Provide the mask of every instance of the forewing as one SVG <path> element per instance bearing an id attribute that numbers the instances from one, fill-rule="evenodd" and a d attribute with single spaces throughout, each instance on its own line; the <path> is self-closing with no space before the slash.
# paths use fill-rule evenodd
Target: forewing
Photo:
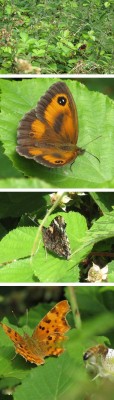
<path id="1" fill-rule="evenodd" d="M 61 338 L 63 337 L 66 332 L 70 329 L 70 327 L 66 319 L 66 316 L 69 311 L 70 311 L 70 307 L 67 300 L 64 300 L 56 304 L 56 306 L 51 309 L 41 321 L 37 326 L 34 331 L 32 337 L 39 341 L 40 342 L 46 342 L 49 336 L 51 335 L 55 335 L 55 336 L 59 334 Z"/>
<path id="2" fill-rule="evenodd" d="M 72 94 L 67 86 L 64 82 L 60 81 L 52 85 L 48 90 L 45 95 L 41 97 L 36 109 L 37 117 L 42 119 L 42 121 L 47 121 L 49 127 L 53 129 L 56 139 L 57 143 L 61 142 L 64 144 L 72 144 L 76 145 L 77 140 L 78 136 L 78 119 L 76 107 Z"/>
<path id="3" fill-rule="evenodd" d="M 56 306 L 51 309 L 41 321 L 38 325 L 34 331 L 32 336 L 33 340 L 38 341 L 39 344 L 42 351 L 42 355 L 45 357 L 51 355 L 59 356 L 64 350 L 62 343 L 63 342 L 67 339 L 65 335 L 64 334 L 71 328 L 66 320 L 66 316 L 69 311 L 70 311 L 70 307 L 67 300 L 62 300 L 64 301 L 59 302 Z"/>

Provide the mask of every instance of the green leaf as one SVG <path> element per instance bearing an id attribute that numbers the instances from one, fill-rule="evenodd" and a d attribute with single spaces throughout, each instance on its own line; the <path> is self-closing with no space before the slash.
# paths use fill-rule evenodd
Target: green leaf
<path id="1" fill-rule="evenodd" d="M 6 155 L 4 154 L 3 149 L 1 143 L 0 144 L 0 162 L 2 166 L 2 168 L 0 170 L 0 187 L 2 187 L 1 185 L 1 181 L 5 182 L 6 185 L 6 179 L 4 179 L 7 175 L 7 179 L 8 177 L 10 182 L 10 177 L 13 177 L 12 180 L 14 179 L 14 181 L 16 177 L 19 178 L 23 175 L 18 171 L 16 170 L 18 169 L 14 168 L 12 163 Z M 5 187 L 9 187 L 8 185 Z"/>
<path id="2" fill-rule="evenodd" d="M 114 283 L 114 261 L 113 261 L 109 263 L 108 264 L 108 269 L 109 267 L 108 272 L 109 270 L 108 275 L 108 282 Z"/>
<path id="3" fill-rule="evenodd" d="M 94 222 L 92 227 L 91 228 L 88 233 L 88 237 L 87 242 L 92 243 L 92 242 L 97 243 L 102 240 L 104 240 L 108 238 L 110 238 L 114 236 L 114 228 L 113 230 L 114 222 L 114 211 L 113 211 L 109 213 L 107 212 L 105 215 Z"/>
<path id="4" fill-rule="evenodd" d="M 56 400 L 60 399 L 64 395 L 72 388 L 72 384 L 75 365 L 69 356 L 64 353 L 60 358 L 54 359 L 49 359 L 43 367 L 39 367 L 32 370 L 27 378 L 25 378 L 21 386 L 18 386 L 15 391 L 14 400 L 18 400 L 22 397 L 24 392 L 24 400 L 33 400 L 33 393 L 34 395 L 34 400 L 48 400 L 46 399 L 52 400 Z"/>
<path id="5" fill-rule="evenodd" d="M 107 96 L 94 92 L 90 91 L 83 85 L 76 81 L 66 81 L 75 99 L 78 111 L 79 121 L 79 136 L 78 145 L 99 158 L 100 163 L 91 155 L 86 152 L 81 156 L 76 159 L 71 169 L 69 165 L 63 168 L 57 169 L 49 169 L 33 161 L 20 156 L 16 152 L 17 133 L 18 123 L 25 113 L 35 106 L 40 98 L 45 92 L 51 84 L 57 81 L 56 79 L 45 79 L 41 78 L 36 80 L 37 79 L 18 81 L 13 81 L 13 82 L 2 80 L 1 84 L 2 90 L 2 108 L 0 128 L 0 137 L 4 147 L 5 153 L 13 163 L 13 165 L 25 175 L 39 180 L 39 187 L 41 187 L 40 181 L 41 183 L 43 180 L 43 185 L 50 188 L 53 187 L 71 188 L 82 187 L 110 187 L 113 185 L 114 167 L 113 159 L 114 149 L 114 126 L 113 122 L 114 104 Z"/>
<path id="6" fill-rule="evenodd" d="M 1 263 L 5 263 L 7 262 L 14 261 L 14 263 L 16 259 L 27 257 L 30 257 L 31 253 L 31 250 L 36 236 L 37 228 L 35 227 L 22 227 L 11 230 L 1 241 L 0 244 L 1 260 L 0 258 Z M 6 249 L 7 247 L 7 251 L 6 253 Z"/>
<path id="7" fill-rule="evenodd" d="M 31 178 L 27 179 L 23 178 L 19 179 L 12 178 L 10 179 L 1 179 L 0 182 L 0 188 L 13 188 L 13 189 L 17 188 L 21 189 L 24 188 L 24 189 L 29 188 L 38 189 L 36 188 L 41 188 L 41 189 L 45 187 L 45 189 L 49 187 L 47 183 L 45 181 L 35 178 Z M 18 175 L 18 170 L 17 173 Z"/>
<path id="8" fill-rule="evenodd" d="M 91 197 L 92 197 L 98 206 L 99 206 L 103 213 L 105 213 L 112 210 L 112 209 L 114 205 L 114 193 L 112 192 L 90 192 Z"/>
<path id="9" fill-rule="evenodd" d="M 26 259 L 24 260 L 17 260 L 10 263 L 8 261 L 7 263 L 2 269 L 0 266 L 0 281 L 4 283 L 8 282 L 11 283 L 13 282 L 18 283 L 24 283 L 22 282 L 30 283 L 35 281 L 33 273 L 34 272 L 32 268 L 32 266 L 30 262 L 30 259 Z M 37 281 L 38 283 L 38 278 Z"/>
<path id="10" fill-rule="evenodd" d="M 114 228 L 113 230 L 114 222 L 114 211 L 107 213 L 102 217 L 95 221 L 92 226 L 88 231 L 86 236 L 83 241 L 83 245 L 80 248 L 80 250 L 83 250 L 86 246 L 94 244 L 99 242 L 108 238 L 113 238 L 114 234 Z"/>

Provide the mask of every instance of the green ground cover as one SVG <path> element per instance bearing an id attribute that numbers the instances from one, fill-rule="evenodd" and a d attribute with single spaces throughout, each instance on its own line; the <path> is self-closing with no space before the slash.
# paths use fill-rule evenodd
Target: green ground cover
<path id="1" fill-rule="evenodd" d="M 105 2 L 102 0 L 58 0 L 33 1 L 5 0 L 1 0 L 1 29 L 2 43 L 0 52 L 1 64 L 1 73 L 83 73 L 114 73 L 114 44 L 113 19 L 114 5 L 113 0 Z"/>

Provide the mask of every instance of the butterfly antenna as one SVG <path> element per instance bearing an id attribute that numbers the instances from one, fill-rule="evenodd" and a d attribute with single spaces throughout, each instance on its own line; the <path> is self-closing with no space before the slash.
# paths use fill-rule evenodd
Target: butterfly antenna
<path id="1" fill-rule="evenodd" d="M 26 309 L 26 323 L 25 324 L 27 328 L 28 326 L 28 309 Z"/>
<path id="2" fill-rule="evenodd" d="M 99 136 L 91 140 L 87 143 L 86 143 L 85 147 L 91 143 L 92 142 L 100 138 L 101 137 L 103 136 L 101 135 L 99 135 Z M 91 154 L 91 153 L 90 152 L 90 154 Z"/>
<path id="3" fill-rule="evenodd" d="M 92 156 L 93 157 L 100 163 L 100 159 L 98 157 L 91 153 L 85 150 L 85 152 Z"/>
<path id="4" fill-rule="evenodd" d="M 12 312 L 13 316 L 16 321 L 16 322 L 18 326 L 18 320 L 16 315 L 12 309 Z"/>
<path id="5" fill-rule="evenodd" d="M 84 151 L 92 156 L 100 163 L 100 161 L 98 157 L 86 150 Z M 99 135 L 99 136 L 93 139 L 86 144 L 85 147 L 91 143 L 92 142 L 96 140 L 101 137 L 103 136 L 101 135 Z"/>
<path id="6" fill-rule="evenodd" d="M 28 309 L 26 309 L 26 319 L 25 326 L 28 327 Z M 13 310 L 12 309 L 12 313 L 16 321 L 16 322 L 18 326 L 18 320 Z M 22 327 L 23 333 L 24 331 Z"/>

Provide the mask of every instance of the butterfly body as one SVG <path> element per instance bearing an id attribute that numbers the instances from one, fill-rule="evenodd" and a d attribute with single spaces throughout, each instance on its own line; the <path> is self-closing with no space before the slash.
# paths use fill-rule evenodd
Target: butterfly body
<path id="1" fill-rule="evenodd" d="M 69 241 L 67 235 L 65 231 L 66 225 L 64 218 L 61 216 L 57 216 L 51 223 L 49 227 L 47 228 L 43 227 L 42 230 L 43 241 L 46 248 L 47 249 L 50 251 L 54 252 L 56 254 L 60 257 L 62 257 L 68 260 L 71 254 L 71 253 Z"/>
<path id="2" fill-rule="evenodd" d="M 76 145 L 78 137 L 78 119 L 76 107 L 73 97 L 69 89 L 65 83 L 61 81 L 54 84 L 48 89 L 44 96 L 42 96 L 36 107 L 36 108 L 25 114 L 19 125 L 18 132 L 17 146 L 16 151 L 21 155 L 27 158 L 30 158 L 43 165 L 51 168 L 60 167 L 72 162 L 73 162 L 78 155 L 83 153 L 84 151 Z"/>
<path id="3" fill-rule="evenodd" d="M 24 357 L 26 361 L 29 361 L 38 365 L 44 364 L 44 358 L 48 356 L 58 356 L 64 352 L 64 347 L 63 349 L 62 344 L 66 339 L 65 333 L 71 328 L 66 320 L 66 314 L 70 311 L 70 307 L 67 300 L 63 300 L 50 310 L 46 315 L 36 327 L 31 337 L 25 333 L 22 337 L 18 332 L 13 329 L 2 323 L 0 324 L 5 332 L 13 342 L 15 346 L 15 351 L 23 357 Z"/>

